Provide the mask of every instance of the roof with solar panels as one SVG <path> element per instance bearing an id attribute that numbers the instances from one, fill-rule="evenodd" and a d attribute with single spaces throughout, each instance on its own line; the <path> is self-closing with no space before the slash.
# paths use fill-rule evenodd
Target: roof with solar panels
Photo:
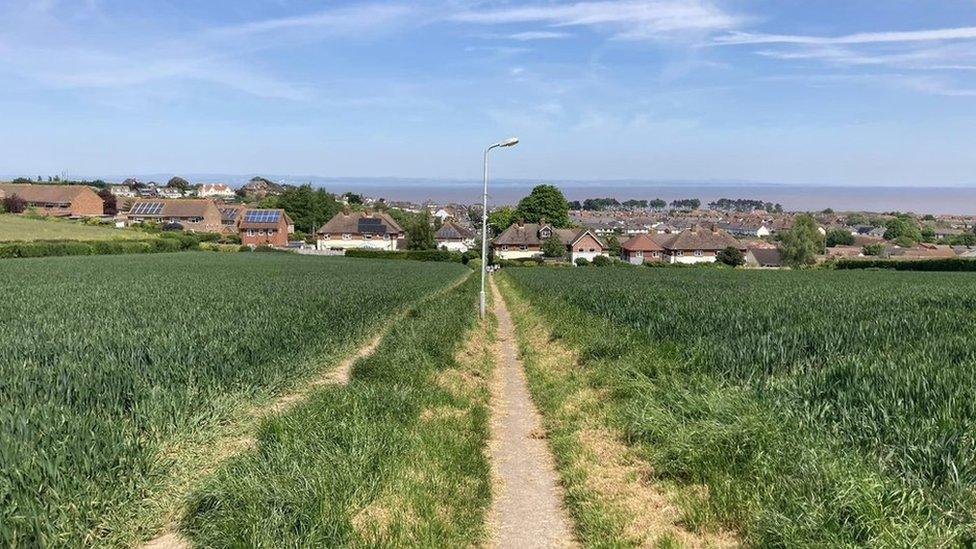
<path id="1" fill-rule="evenodd" d="M 396 235 L 404 231 L 391 216 L 382 212 L 356 211 L 342 211 L 336 215 L 318 230 L 318 234 L 351 234 Z"/>
<path id="2" fill-rule="evenodd" d="M 216 204 L 210 199 L 183 199 L 157 200 L 138 200 L 133 203 L 128 213 L 129 217 L 146 217 L 150 218 L 161 217 L 175 218 L 184 217 L 203 217 L 210 213 L 211 209 L 216 210 Z"/>
<path id="3" fill-rule="evenodd" d="M 282 209 L 261 209 L 249 208 L 244 210 L 240 218 L 239 226 L 244 229 L 277 228 L 283 219 L 286 225 L 293 225 L 292 221 Z"/>

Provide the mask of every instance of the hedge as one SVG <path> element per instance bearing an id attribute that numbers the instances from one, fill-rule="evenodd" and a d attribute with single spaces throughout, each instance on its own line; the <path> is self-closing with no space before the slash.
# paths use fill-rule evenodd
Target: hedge
<path id="1" fill-rule="evenodd" d="M 422 261 L 445 262 L 463 262 L 463 254 L 459 252 L 453 252 L 442 250 L 399 250 L 395 251 L 360 249 L 349 249 L 344 252 L 346 257 L 381 259 L 396 259 Z"/>
<path id="2" fill-rule="evenodd" d="M 976 260 L 963 258 L 939 258 L 935 259 L 903 260 L 868 259 L 842 259 L 835 262 L 834 269 L 883 269 L 917 271 L 962 271 L 971 272 L 976 271 Z"/>
<path id="3" fill-rule="evenodd" d="M 199 244 L 194 240 L 168 238 L 161 239 L 114 241 L 44 241 L 0 243 L 0 258 L 20 258 L 85 255 L 109 255 L 174 252 L 199 248 Z"/>

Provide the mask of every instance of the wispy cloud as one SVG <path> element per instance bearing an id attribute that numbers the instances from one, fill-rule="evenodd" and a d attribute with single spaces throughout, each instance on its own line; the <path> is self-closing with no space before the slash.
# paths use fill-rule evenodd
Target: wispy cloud
<path id="1" fill-rule="evenodd" d="M 904 42 L 916 42 L 976 39 L 976 27 L 951 28 L 925 30 L 858 33 L 833 37 L 803 35 L 733 32 L 727 35 L 715 37 L 714 43 L 724 45 L 763 44 L 841 45 L 848 44 L 862 44 Z"/>
<path id="2" fill-rule="evenodd" d="M 571 33 L 551 31 L 525 31 L 504 36 L 512 40 L 523 41 L 561 39 L 571 37 Z"/>
<path id="3" fill-rule="evenodd" d="M 535 5 L 463 11 L 452 15 L 449 19 L 459 22 L 490 25 L 528 23 L 546 24 L 552 27 L 570 27 L 577 26 L 596 27 L 605 26 L 615 30 L 615 37 L 629 39 L 649 39 L 662 38 L 673 33 L 685 31 L 716 31 L 733 29 L 741 23 L 741 19 L 704 0 L 618 0 L 614 1 L 582 2 L 560 5 Z"/>
<path id="4" fill-rule="evenodd" d="M 367 4 L 319 11 L 313 13 L 290 17 L 274 18 L 243 23 L 236 25 L 212 29 L 211 33 L 216 35 L 237 36 L 305 29 L 347 34 L 385 27 L 401 22 L 420 11 L 407 5 L 393 4 Z"/>

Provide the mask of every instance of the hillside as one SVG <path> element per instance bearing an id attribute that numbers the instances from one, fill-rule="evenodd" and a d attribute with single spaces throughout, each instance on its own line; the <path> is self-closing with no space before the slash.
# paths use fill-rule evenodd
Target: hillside
<path id="1" fill-rule="evenodd" d="M 70 240 L 126 240 L 152 238 L 149 234 L 137 231 L 86 225 L 78 222 L 56 219 L 39 219 L 7 214 L 0 214 L 0 241 Z"/>

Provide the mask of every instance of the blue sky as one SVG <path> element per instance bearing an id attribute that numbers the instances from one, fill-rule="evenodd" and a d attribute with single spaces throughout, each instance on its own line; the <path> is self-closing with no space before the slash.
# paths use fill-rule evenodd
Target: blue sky
<path id="1" fill-rule="evenodd" d="M 976 1 L 612 0 L 585 2 L 431 0 L 423 3 L 271 1 L 148 2 L 95 0 L 73 2 L 0 0 L 0 151 L 0 173 L 8 174 L 257 173 L 454 178 L 479 178 L 481 149 L 494 140 L 517 134 L 523 143 L 498 155 L 495 172 L 504 177 L 554 179 L 750 180 L 782 183 L 936 185 L 976 184 Z"/>

